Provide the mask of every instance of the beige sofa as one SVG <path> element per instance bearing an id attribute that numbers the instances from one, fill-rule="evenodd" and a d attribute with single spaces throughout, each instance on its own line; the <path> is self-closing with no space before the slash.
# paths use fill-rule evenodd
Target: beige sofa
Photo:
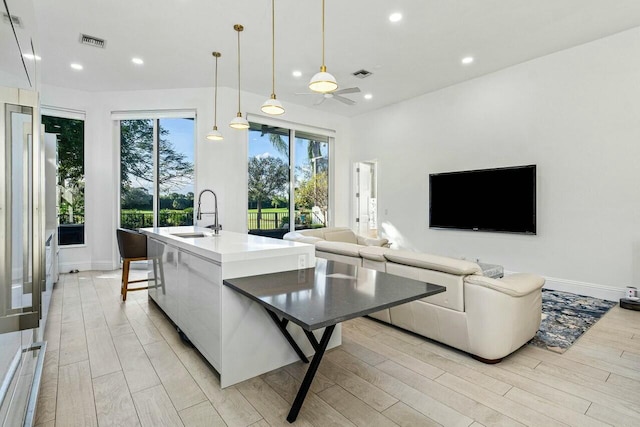
<path id="1" fill-rule="evenodd" d="M 501 279 L 494 279 L 484 276 L 480 266 L 473 262 L 435 255 L 385 248 L 388 243 L 385 239 L 361 239 L 348 229 L 328 228 L 287 233 L 284 239 L 310 243 L 316 245 L 316 256 L 445 286 L 446 292 L 376 313 L 371 316 L 383 321 L 457 348 L 487 363 L 495 363 L 519 348 L 534 337 L 540 325 L 541 315 L 541 290 L 545 279 L 536 275 L 523 273 L 510 275 Z"/>

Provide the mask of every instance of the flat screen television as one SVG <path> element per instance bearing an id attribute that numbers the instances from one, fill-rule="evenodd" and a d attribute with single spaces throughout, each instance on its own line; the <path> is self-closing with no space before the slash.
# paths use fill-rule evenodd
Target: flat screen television
<path id="1" fill-rule="evenodd" d="M 522 166 L 431 174 L 429 176 L 430 203 L 429 208 L 429 228 L 436 228 L 531 234 L 536 234 L 536 165 Z"/>

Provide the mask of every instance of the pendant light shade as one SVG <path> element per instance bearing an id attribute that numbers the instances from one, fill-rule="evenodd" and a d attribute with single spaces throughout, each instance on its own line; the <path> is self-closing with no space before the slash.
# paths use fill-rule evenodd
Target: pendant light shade
<path id="1" fill-rule="evenodd" d="M 329 93 L 338 89 L 338 85 L 334 76 L 327 72 L 327 69 L 325 63 L 325 0 L 322 0 L 322 64 L 319 72 L 314 75 L 309 83 L 309 87 L 312 91 L 322 93 Z"/>
<path id="2" fill-rule="evenodd" d="M 241 81 L 240 76 L 240 34 L 244 29 L 243 25 L 237 24 L 232 28 L 237 32 L 238 42 L 238 106 L 238 111 L 236 117 L 231 120 L 229 126 L 235 129 L 242 130 L 249 128 L 249 124 L 247 120 L 242 117 L 240 101 L 241 92 L 240 81 Z"/>
<path id="3" fill-rule="evenodd" d="M 217 124 L 217 97 L 218 65 L 218 58 L 222 55 L 218 52 L 212 52 L 212 54 L 215 58 L 215 71 L 214 76 L 215 74 L 214 95 L 214 125 L 212 130 L 205 136 L 209 140 L 223 140 L 222 134 L 218 131 Z"/>
<path id="4" fill-rule="evenodd" d="M 264 113 L 272 115 L 280 115 L 285 112 L 284 108 L 281 103 L 281 102 L 276 99 L 275 88 L 275 0 L 272 0 L 272 92 L 270 98 L 266 101 L 262 105 L 261 109 Z"/>
<path id="5" fill-rule="evenodd" d="M 206 135 L 206 139 L 211 140 L 219 141 L 224 139 L 223 135 L 218 131 L 217 126 L 214 126 L 212 130 Z"/>
<path id="6" fill-rule="evenodd" d="M 241 113 L 239 112 L 238 112 L 236 117 L 232 119 L 229 125 L 233 128 L 235 129 L 242 130 L 248 129 L 250 126 L 248 122 L 245 118 L 243 118 Z"/>

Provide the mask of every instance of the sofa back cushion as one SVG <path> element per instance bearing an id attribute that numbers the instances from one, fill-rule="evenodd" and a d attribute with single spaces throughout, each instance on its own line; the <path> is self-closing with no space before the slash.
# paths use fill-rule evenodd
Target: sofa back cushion
<path id="1" fill-rule="evenodd" d="M 393 250 L 385 253 L 385 258 L 389 261 L 400 264 L 422 268 L 461 276 L 475 274 L 482 275 L 482 270 L 478 264 L 473 262 L 435 255 L 401 250 Z"/>
<path id="2" fill-rule="evenodd" d="M 347 243 L 357 244 L 357 239 L 355 233 L 349 229 L 340 229 L 342 230 L 329 231 L 325 231 L 324 238 L 328 241 L 344 242 Z"/>
<path id="3" fill-rule="evenodd" d="M 464 312 L 464 284 L 463 280 L 465 276 L 451 274 L 438 271 L 399 264 L 391 262 L 387 262 L 386 267 L 386 272 L 388 273 L 410 278 L 447 287 L 446 291 L 420 300 L 422 301 L 457 311 Z"/>

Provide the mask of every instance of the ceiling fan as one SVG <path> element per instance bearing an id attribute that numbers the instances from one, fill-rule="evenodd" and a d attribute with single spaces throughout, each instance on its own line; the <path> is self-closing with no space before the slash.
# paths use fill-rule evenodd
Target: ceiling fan
<path id="1" fill-rule="evenodd" d="M 355 104 L 356 102 L 352 100 L 340 95 L 355 93 L 359 93 L 360 89 L 357 87 L 350 87 L 352 88 L 347 88 L 328 93 L 321 94 L 315 93 L 306 92 L 300 93 L 296 93 L 296 95 L 316 95 L 320 98 L 312 105 L 319 105 L 323 103 L 326 99 L 332 99 L 343 103 L 350 106 Z"/>

